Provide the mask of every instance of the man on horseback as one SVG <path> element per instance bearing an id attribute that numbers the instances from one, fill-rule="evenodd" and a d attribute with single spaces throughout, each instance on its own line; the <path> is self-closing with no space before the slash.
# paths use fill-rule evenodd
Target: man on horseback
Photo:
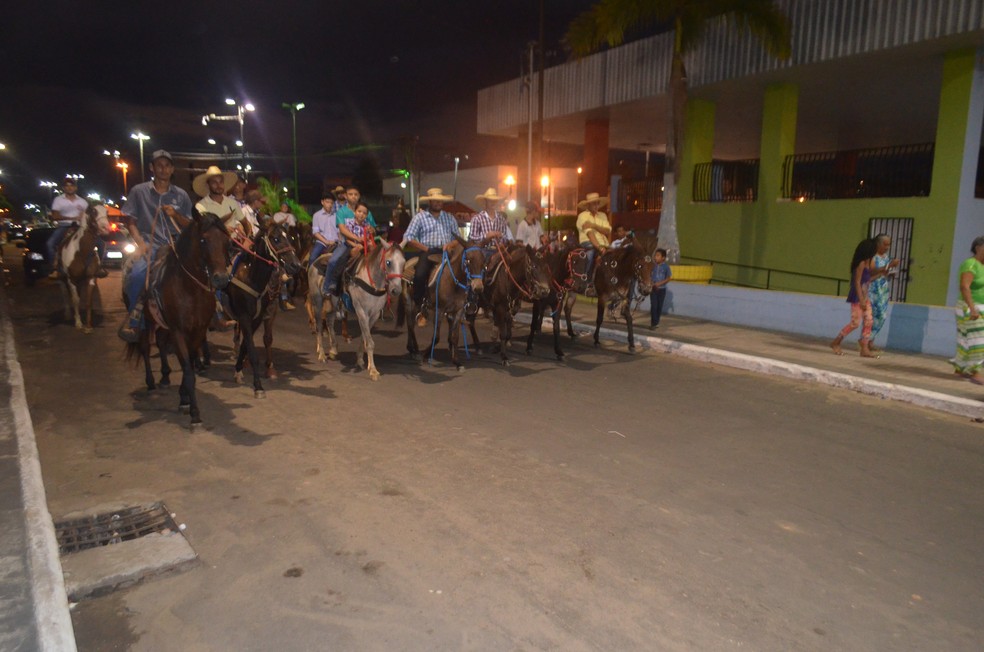
<path id="1" fill-rule="evenodd" d="M 578 203 L 578 208 L 583 210 L 578 216 L 576 224 L 578 231 L 580 247 L 584 248 L 587 254 L 586 271 L 589 287 L 591 287 L 593 267 L 595 256 L 603 254 L 608 249 L 612 230 L 607 215 L 600 211 L 601 206 L 608 204 L 608 197 L 601 197 L 597 192 L 587 193 L 585 200 Z"/>
<path id="2" fill-rule="evenodd" d="M 544 235 L 541 224 L 540 206 L 535 201 L 529 201 L 526 205 L 526 214 L 523 220 L 517 225 L 516 237 L 517 241 L 531 247 L 535 250 L 539 249 L 546 244 L 543 240 Z"/>
<path id="3" fill-rule="evenodd" d="M 513 235 L 507 223 L 505 214 L 496 210 L 497 204 L 504 199 L 495 189 L 490 187 L 482 194 L 475 197 L 477 201 L 483 201 L 485 208 L 471 218 L 469 237 L 470 242 L 486 250 L 486 258 L 500 245 L 505 245 L 513 241 Z"/>
<path id="4" fill-rule="evenodd" d="M 137 248 L 131 258 L 133 262 L 128 277 L 124 279 L 125 293 L 131 310 L 118 331 L 118 335 L 128 343 L 138 343 L 143 311 L 143 299 L 149 265 L 160 247 L 168 245 L 191 220 L 192 204 L 187 192 L 171 183 L 174 170 L 173 158 L 169 152 L 161 149 L 153 153 L 150 167 L 153 173 L 153 180 L 138 184 L 131 189 L 122 208 L 123 217 Z"/>
<path id="5" fill-rule="evenodd" d="M 440 188 L 430 188 L 426 195 L 418 197 L 421 209 L 413 218 L 404 236 L 408 246 L 404 253 L 407 259 L 418 258 L 415 270 L 413 284 L 413 302 L 420 310 L 416 324 L 421 327 L 426 326 L 426 311 L 424 305 L 429 278 L 435 263 L 428 258 L 432 254 L 440 254 L 448 249 L 451 244 L 460 238 L 457 222 L 453 216 L 443 210 L 443 203 L 454 199 L 444 194 Z"/>
<path id="6" fill-rule="evenodd" d="M 204 173 L 195 177 L 192 184 L 193 189 L 201 198 L 194 207 L 201 213 L 213 213 L 221 218 L 231 236 L 238 229 L 243 228 L 239 225 L 244 221 L 244 215 L 237 200 L 231 196 L 226 196 L 225 192 L 226 186 L 231 186 L 237 182 L 237 177 L 235 173 L 222 171 L 219 167 L 212 165 Z"/>
<path id="7" fill-rule="evenodd" d="M 63 182 L 63 194 L 56 197 L 51 205 L 52 219 L 56 222 L 57 227 L 46 243 L 50 260 L 54 269 L 51 278 L 58 278 L 59 273 L 56 257 L 59 247 L 69 230 L 80 222 L 84 218 L 89 205 L 87 201 L 77 195 L 77 181 L 71 177 L 66 177 Z M 96 274 L 97 278 L 104 278 L 109 274 L 102 265 L 105 249 L 105 242 L 100 238 L 96 238 L 96 247 L 98 251 L 99 268 Z"/>

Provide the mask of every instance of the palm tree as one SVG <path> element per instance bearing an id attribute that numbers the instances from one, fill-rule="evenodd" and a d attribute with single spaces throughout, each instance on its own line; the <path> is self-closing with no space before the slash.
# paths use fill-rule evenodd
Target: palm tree
<path id="1" fill-rule="evenodd" d="M 774 0 L 601 0 L 573 20 L 568 28 L 565 41 L 575 57 L 583 57 L 596 51 L 605 45 L 613 47 L 622 43 L 627 32 L 669 26 L 674 30 L 674 41 L 670 81 L 670 128 L 667 133 L 664 190 L 659 232 L 660 243 L 675 257 L 679 250 L 675 211 L 676 180 L 680 172 L 680 163 L 677 154 L 682 148 L 684 129 L 684 111 L 688 94 L 684 55 L 699 45 L 707 29 L 715 19 L 723 18 L 739 31 L 750 31 L 774 57 L 787 59 L 791 51 L 789 21 Z"/>

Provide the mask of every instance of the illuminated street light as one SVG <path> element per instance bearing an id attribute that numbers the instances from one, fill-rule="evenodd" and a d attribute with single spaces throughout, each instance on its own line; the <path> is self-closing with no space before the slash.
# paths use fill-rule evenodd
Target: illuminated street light
<path id="1" fill-rule="evenodd" d="M 213 146 L 217 144 L 215 139 L 211 138 L 210 138 L 207 140 L 208 144 L 213 145 Z"/>
<path id="2" fill-rule="evenodd" d="M 0 150 L 4 150 L 6 149 L 6 145 L 2 143 L 0 143 Z"/>
<path id="3" fill-rule="evenodd" d="M 118 161 L 116 164 L 117 167 L 121 169 L 123 178 L 124 194 L 127 192 L 127 180 L 128 164 L 122 161 Z"/>
<path id="4" fill-rule="evenodd" d="M 145 181 L 144 148 L 144 141 L 149 140 L 149 136 L 139 131 L 130 134 L 131 138 L 139 141 L 140 162 L 141 170 L 141 181 Z"/>
<path id="5" fill-rule="evenodd" d="M 295 202 L 299 202 L 298 160 L 297 149 L 297 140 L 296 117 L 297 112 L 305 108 L 304 102 L 286 103 L 282 103 L 282 108 L 287 109 L 291 112 L 292 121 L 294 172 L 294 196 Z"/>
<path id="6" fill-rule="evenodd" d="M 238 102 L 231 98 L 226 98 L 225 102 L 227 105 L 236 107 L 236 115 L 219 115 L 212 113 L 202 116 L 202 124 L 206 126 L 212 121 L 228 121 L 233 120 L 238 121 L 240 128 L 240 139 L 238 146 L 242 147 L 241 158 L 241 168 L 247 171 L 251 169 L 246 163 L 246 149 L 244 143 L 245 139 L 244 135 L 245 113 L 255 111 L 255 106 L 249 102 Z"/>

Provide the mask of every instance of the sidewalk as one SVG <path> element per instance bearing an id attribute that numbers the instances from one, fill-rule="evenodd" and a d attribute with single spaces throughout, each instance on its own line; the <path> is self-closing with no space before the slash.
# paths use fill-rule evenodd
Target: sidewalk
<path id="1" fill-rule="evenodd" d="M 829 340 L 731 325 L 665 314 L 657 330 L 650 330 L 648 309 L 634 312 L 634 333 L 637 347 L 682 356 L 696 360 L 794 379 L 812 381 L 884 398 L 902 401 L 964 417 L 984 419 L 984 389 L 956 376 L 947 360 L 942 357 L 882 350 L 876 360 L 859 357 L 856 341 L 849 336 L 843 344 L 844 355 L 836 356 L 829 347 Z M 594 330 L 596 304 L 580 296 L 573 311 L 575 330 L 587 333 L 583 337 L 590 338 Z M 623 345 L 628 340 L 624 320 L 611 321 L 605 317 L 600 337 Z M 528 322 L 529 314 L 525 312 L 517 316 L 518 321 Z M 543 330 L 549 331 L 546 318 Z M 563 340 L 568 341 L 565 330 Z"/>

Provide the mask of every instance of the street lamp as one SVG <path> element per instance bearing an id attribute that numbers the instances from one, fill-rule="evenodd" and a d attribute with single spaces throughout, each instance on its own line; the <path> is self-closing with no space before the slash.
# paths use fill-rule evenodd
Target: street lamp
<path id="1" fill-rule="evenodd" d="M 458 174 L 459 164 L 462 159 L 468 160 L 469 156 L 466 154 L 460 157 L 458 156 L 453 156 L 454 166 L 453 189 L 452 193 L 452 197 L 456 198 L 456 194 L 457 178 Z"/>
<path id="2" fill-rule="evenodd" d="M 202 116 L 202 124 L 207 126 L 210 121 L 228 121 L 233 120 L 238 121 L 240 128 L 240 142 L 244 144 L 244 130 L 245 116 L 246 112 L 251 112 L 255 111 L 255 106 L 249 102 L 239 102 L 228 97 L 225 101 L 227 105 L 236 107 L 236 115 L 219 115 L 212 113 Z M 250 168 L 246 163 L 246 150 L 244 145 L 240 145 L 242 148 L 241 156 L 242 162 L 240 168 L 247 172 Z"/>
<path id="3" fill-rule="evenodd" d="M 130 134 L 131 138 L 139 141 L 140 162 L 141 168 L 141 182 L 145 181 L 144 150 L 144 141 L 149 140 L 149 136 L 139 131 Z"/>
<path id="4" fill-rule="evenodd" d="M 288 109 L 291 113 L 292 121 L 293 145 L 294 181 L 294 197 L 295 203 L 299 203 L 298 159 L 297 150 L 296 113 L 306 107 L 303 102 L 289 103 L 282 103 L 282 108 Z"/>
<path id="5" fill-rule="evenodd" d="M 516 181 L 513 175 L 509 174 L 504 180 L 505 185 L 509 188 L 509 200 L 507 204 L 507 207 L 509 211 L 515 210 L 517 204 L 516 200 L 513 196 L 513 192 Z"/>
<path id="6" fill-rule="evenodd" d="M 124 190 L 124 194 L 128 192 L 127 181 L 128 163 L 121 161 L 117 161 L 116 166 L 121 169 L 122 173 Z"/>

